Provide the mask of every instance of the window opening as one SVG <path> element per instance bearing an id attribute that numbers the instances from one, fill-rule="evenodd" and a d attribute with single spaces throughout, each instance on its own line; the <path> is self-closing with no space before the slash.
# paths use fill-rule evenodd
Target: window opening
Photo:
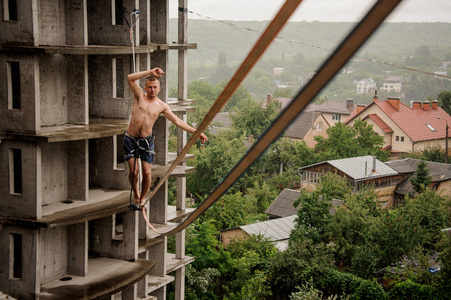
<path id="1" fill-rule="evenodd" d="M 113 58 L 112 63 L 112 74 L 113 80 L 112 78 L 113 86 L 113 98 L 124 98 L 124 82 L 123 78 L 124 70 L 124 63 L 122 58 Z"/>
<path id="2" fill-rule="evenodd" d="M 113 169 L 116 170 L 124 170 L 124 154 L 125 156 L 123 145 L 124 135 L 114 135 L 113 138 L 113 160 L 114 158 L 113 165 Z"/>
<path id="3" fill-rule="evenodd" d="M 22 192 L 22 153 L 21 149 L 11 149 L 10 152 L 10 189 L 12 194 L 21 194 Z"/>
<path id="4" fill-rule="evenodd" d="M 5 0 L 3 1 L 4 5 L 4 20 L 7 21 L 17 21 L 18 19 L 17 11 L 18 13 L 17 6 L 17 0 Z"/>
<path id="5" fill-rule="evenodd" d="M 11 234 L 10 237 L 10 278 L 14 279 L 18 279 L 22 278 L 22 265 L 23 261 L 22 252 L 22 235 L 20 234 Z"/>
<path id="6" fill-rule="evenodd" d="M 113 234 L 112 238 L 115 240 L 123 240 L 123 214 L 121 213 L 117 213 L 119 214 L 114 214 L 112 219 L 113 223 Z"/>
<path id="7" fill-rule="evenodd" d="M 112 25 L 123 25 L 123 16 L 124 12 L 123 5 L 123 0 L 112 0 Z"/>
<path id="8" fill-rule="evenodd" d="M 21 109 L 21 102 L 20 100 L 21 96 L 20 73 L 20 69 L 19 62 L 11 61 L 7 63 L 8 95 L 8 105 L 9 109 Z"/>

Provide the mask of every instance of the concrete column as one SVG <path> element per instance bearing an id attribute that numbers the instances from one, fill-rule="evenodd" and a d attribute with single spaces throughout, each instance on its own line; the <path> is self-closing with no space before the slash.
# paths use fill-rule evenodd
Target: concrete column
<path id="1" fill-rule="evenodd" d="M 79 141 L 75 141 L 69 142 L 68 153 L 68 176 L 68 199 L 84 200 L 87 201 L 89 197 L 89 157 L 88 140 L 81 140 Z"/>
<path id="2" fill-rule="evenodd" d="M 88 221 L 68 226 L 68 244 L 71 247 L 68 247 L 68 256 L 67 269 L 68 274 L 76 275 L 81 276 L 85 276 L 88 271 Z"/>
<path id="3" fill-rule="evenodd" d="M 128 210 L 123 213 L 123 241 L 125 253 L 124 255 L 124 259 L 131 260 L 135 261 L 138 257 L 138 223 L 139 211 L 132 211 Z"/>
<path id="4" fill-rule="evenodd" d="M 68 123 L 80 124 L 84 125 L 89 123 L 88 108 L 88 72 L 87 55 L 82 56 L 67 56 L 67 97 L 68 103 L 67 107 L 68 113 Z"/>
<path id="5" fill-rule="evenodd" d="M 138 299 L 137 296 L 137 284 L 132 284 L 134 285 L 129 285 L 128 287 L 123 290 L 122 291 L 122 300 L 131 300 Z"/>

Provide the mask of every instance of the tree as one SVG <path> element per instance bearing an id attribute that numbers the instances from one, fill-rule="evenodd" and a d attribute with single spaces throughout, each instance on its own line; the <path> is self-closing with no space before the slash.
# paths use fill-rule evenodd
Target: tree
<path id="1" fill-rule="evenodd" d="M 211 137 L 207 146 L 202 151 L 201 155 L 197 155 L 195 160 L 191 162 L 197 171 L 187 175 L 187 188 L 192 194 L 200 196 L 201 198 L 207 196 L 212 190 L 225 176 L 245 153 L 246 149 L 241 139 L 232 136 L 231 133 L 227 131 L 216 136 Z M 239 184 L 234 187 L 235 188 L 239 188 Z"/>
<path id="2" fill-rule="evenodd" d="M 284 252 L 278 252 L 276 256 L 269 261 L 269 277 L 273 292 L 280 294 L 278 299 L 287 299 L 290 294 L 294 291 L 296 286 L 299 286 L 313 278 L 313 281 L 320 276 L 326 270 L 333 266 L 332 252 L 333 248 L 321 243 L 314 243 L 309 239 L 305 238 L 301 240 L 290 241 L 289 247 Z"/>
<path id="3" fill-rule="evenodd" d="M 339 122 L 327 129 L 328 137 L 316 136 L 314 138 L 317 143 L 315 146 L 315 151 L 317 151 L 321 161 L 353 157 L 367 155 L 375 155 L 381 160 L 387 160 L 388 154 L 381 150 L 384 142 L 383 137 L 375 133 L 372 128 L 372 125 L 368 125 L 366 121 L 361 121 L 360 119 L 355 122 L 353 126 L 348 126 L 341 122 Z"/>
<path id="4" fill-rule="evenodd" d="M 327 242 L 329 238 L 329 227 L 332 217 L 330 211 L 332 198 L 344 199 L 352 193 L 347 181 L 345 178 L 333 173 L 326 173 L 322 178 L 321 182 L 313 193 L 306 193 L 305 190 L 301 190 L 301 194 L 294 204 L 295 207 L 301 204 L 297 214 L 298 216 L 295 227 L 291 234 L 291 239 L 295 240 L 307 237 L 317 243 L 320 242 Z"/>
<path id="5" fill-rule="evenodd" d="M 248 224 L 250 219 L 249 212 L 249 205 L 246 201 L 245 197 L 243 197 L 239 191 L 237 193 L 225 195 L 220 198 L 214 205 L 207 210 L 201 218 L 204 220 L 210 220 L 213 225 L 219 230 L 223 230 L 231 228 L 237 227 Z"/>
<path id="6" fill-rule="evenodd" d="M 451 91 L 442 91 L 438 96 L 439 104 L 443 110 L 444 109 L 448 114 L 449 115 L 451 115 Z"/>
<path id="7" fill-rule="evenodd" d="M 417 169 L 414 173 L 410 178 L 409 180 L 412 185 L 414 190 L 418 193 L 420 193 L 424 191 L 431 184 L 432 178 L 429 174 L 429 170 L 428 170 L 426 162 L 422 161 L 420 161 L 417 167 Z"/>
<path id="8" fill-rule="evenodd" d="M 243 104 L 243 107 L 239 110 L 232 117 L 232 127 L 237 131 L 239 135 L 248 135 L 252 134 L 254 137 L 258 137 L 271 123 L 278 113 L 277 105 L 275 101 L 271 101 L 266 107 L 266 109 L 263 108 L 261 104 L 251 99 L 246 99 Z"/>

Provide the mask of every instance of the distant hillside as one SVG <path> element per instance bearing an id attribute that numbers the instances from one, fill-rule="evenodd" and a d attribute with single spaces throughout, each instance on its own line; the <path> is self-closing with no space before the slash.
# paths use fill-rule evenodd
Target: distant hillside
<path id="1" fill-rule="evenodd" d="M 261 34 L 243 28 L 263 31 L 269 22 L 263 21 L 229 21 L 234 27 L 217 21 L 205 20 L 188 20 L 188 42 L 198 43 L 198 49 L 189 52 L 189 66 L 217 65 L 220 50 L 226 53 L 228 63 L 240 62 L 244 59 Z M 409 56 L 414 54 L 416 49 L 422 45 L 427 45 L 433 55 L 440 55 L 444 57 L 451 52 L 451 23 L 387 23 L 382 26 L 360 51 L 360 55 L 367 55 L 371 57 Z M 328 52 L 317 47 L 333 50 L 336 46 L 349 32 L 355 24 L 342 22 L 338 23 L 326 22 L 289 22 L 280 34 L 283 40 L 274 41 L 264 57 L 279 56 L 283 53 L 287 57 L 300 53 L 305 56 L 325 57 Z M 172 42 L 177 39 L 177 31 L 176 20 L 172 19 L 170 25 L 170 35 Z"/>

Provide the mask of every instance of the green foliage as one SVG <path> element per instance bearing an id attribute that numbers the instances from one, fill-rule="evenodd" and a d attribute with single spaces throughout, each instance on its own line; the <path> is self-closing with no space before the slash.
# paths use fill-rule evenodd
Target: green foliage
<path id="1" fill-rule="evenodd" d="M 438 244 L 439 250 L 439 257 L 441 269 L 438 275 L 440 276 L 439 280 L 439 284 L 443 290 L 451 291 L 451 279 L 450 281 L 451 275 L 451 235 L 448 233 L 442 233 L 441 239 Z"/>
<path id="2" fill-rule="evenodd" d="M 230 279 L 229 286 L 231 287 L 229 295 L 224 299 L 267 299 L 271 294 L 270 286 L 268 281 L 267 268 L 267 264 L 270 259 L 276 255 L 276 250 L 273 242 L 261 235 L 251 235 L 250 237 L 233 240 L 228 246 L 228 250 L 231 254 L 232 258 L 236 261 L 236 266 L 234 274 L 230 274 Z"/>
<path id="3" fill-rule="evenodd" d="M 384 143 L 384 139 L 373 131 L 372 125 L 368 125 L 366 121 L 362 121 L 359 119 L 354 123 L 352 127 L 348 126 L 343 123 L 339 122 L 330 127 L 326 131 L 329 137 L 325 137 L 317 135 L 314 138 L 317 143 L 315 146 L 315 151 L 318 152 L 318 161 L 333 160 L 337 159 L 361 156 L 370 155 L 377 156 L 380 160 L 385 161 L 388 157 L 388 153 L 381 150 Z"/>
<path id="4" fill-rule="evenodd" d="M 415 151 L 401 154 L 400 159 L 410 158 L 427 161 L 430 162 L 435 162 L 444 163 L 445 161 L 445 153 L 442 149 L 441 146 L 437 145 L 438 146 L 430 146 L 426 147 L 423 151 Z"/>
<path id="5" fill-rule="evenodd" d="M 301 190 L 301 196 L 295 201 L 294 206 L 301 204 L 301 206 L 298 211 L 298 216 L 295 228 L 290 235 L 292 240 L 301 239 L 305 236 L 316 242 L 322 241 L 326 242 L 329 237 L 328 235 L 330 222 L 332 217 L 330 213 L 331 201 L 334 198 L 342 199 L 351 194 L 351 190 L 348 185 L 346 179 L 334 173 L 326 173 L 322 178 L 322 179 L 315 192 L 309 193 L 305 192 L 305 190 Z M 321 195 L 322 200 L 319 199 Z"/>
<path id="6" fill-rule="evenodd" d="M 332 256 L 333 248 L 322 243 L 314 243 L 309 239 L 305 238 L 291 241 L 289 247 L 284 251 L 277 254 L 269 263 L 269 271 L 270 281 L 274 291 L 277 289 L 284 293 L 289 295 L 296 287 L 307 281 L 311 278 L 317 278 L 325 270 L 331 267 L 333 263 Z"/>
<path id="7" fill-rule="evenodd" d="M 215 227 L 211 222 L 207 221 L 202 223 L 197 223 L 193 226 L 188 227 L 186 246 L 186 253 L 197 258 L 191 265 L 197 270 L 200 270 L 209 268 L 213 268 L 217 270 L 222 274 L 225 274 L 231 271 L 234 267 L 234 263 L 229 253 L 224 250 L 217 238 L 219 233 Z"/>
<path id="8" fill-rule="evenodd" d="M 232 117 L 232 127 L 237 131 L 239 135 L 243 135 L 247 136 L 251 134 L 256 138 L 270 125 L 273 120 L 278 114 L 277 101 L 271 101 L 266 107 L 266 109 L 263 108 L 261 104 L 251 99 L 247 99 L 243 101 L 243 106 Z"/>
<path id="9" fill-rule="evenodd" d="M 417 169 L 409 179 L 415 191 L 419 193 L 423 192 L 426 188 L 428 188 L 432 181 L 432 176 L 429 175 L 429 170 L 428 170 L 426 162 L 422 161 L 418 164 Z"/>
<path id="10" fill-rule="evenodd" d="M 246 202 L 253 204 L 255 211 L 251 210 L 251 212 L 258 214 L 262 214 L 267 210 L 270 205 L 279 194 L 279 190 L 270 187 L 266 182 L 260 183 L 256 180 L 254 183 L 254 187 L 247 189 Z"/>
<path id="11" fill-rule="evenodd" d="M 326 290 L 330 294 L 335 294 L 339 295 L 343 294 L 350 295 L 349 299 L 362 300 L 366 299 L 371 300 L 382 300 L 386 299 L 384 291 L 380 285 L 374 280 L 366 280 L 352 274 L 343 272 L 333 269 L 328 269 L 317 281 L 322 290 Z"/>
<path id="12" fill-rule="evenodd" d="M 193 194 L 198 195 L 202 198 L 208 195 L 212 190 L 227 174 L 244 154 L 246 149 L 241 140 L 230 136 L 225 133 L 218 136 L 212 136 L 208 144 L 199 155 L 197 155 L 194 164 L 197 171 L 187 176 L 187 189 Z"/>
<path id="13" fill-rule="evenodd" d="M 445 290 L 441 290 L 436 287 L 429 285 L 420 284 L 415 282 L 411 280 L 407 280 L 398 283 L 390 290 L 388 295 L 388 299 L 405 300 L 415 300 L 430 299 L 445 300 L 450 299 L 451 293 Z"/>
<path id="14" fill-rule="evenodd" d="M 449 115 L 451 115 L 451 91 L 442 91 L 438 96 L 439 104 L 443 110 L 444 109 L 448 114 Z"/>
<path id="15" fill-rule="evenodd" d="M 326 298 L 323 297 L 323 292 L 315 288 L 312 281 L 310 281 L 296 288 L 300 291 L 296 292 L 293 292 L 290 296 L 289 300 L 320 300 L 324 299 L 331 300 L 336 300 L 340 299 L 345 300 L 349 299 L 349 296 L 344 296 L 338 297 L 337 295 L 329 296 Z"/>
<path id="16" fill-rule="evenodd" d="M 240 226 L 245 225 L 249 223 L 249 206 L 246 202 L 246 198 L 242 197 L 240 192 L 236 192 L 238 193 L 224 195 L 208 210 L 204 214 L 201 219 L 210 220 L 215 226 L 218 230 L 223 230 Z"/>

